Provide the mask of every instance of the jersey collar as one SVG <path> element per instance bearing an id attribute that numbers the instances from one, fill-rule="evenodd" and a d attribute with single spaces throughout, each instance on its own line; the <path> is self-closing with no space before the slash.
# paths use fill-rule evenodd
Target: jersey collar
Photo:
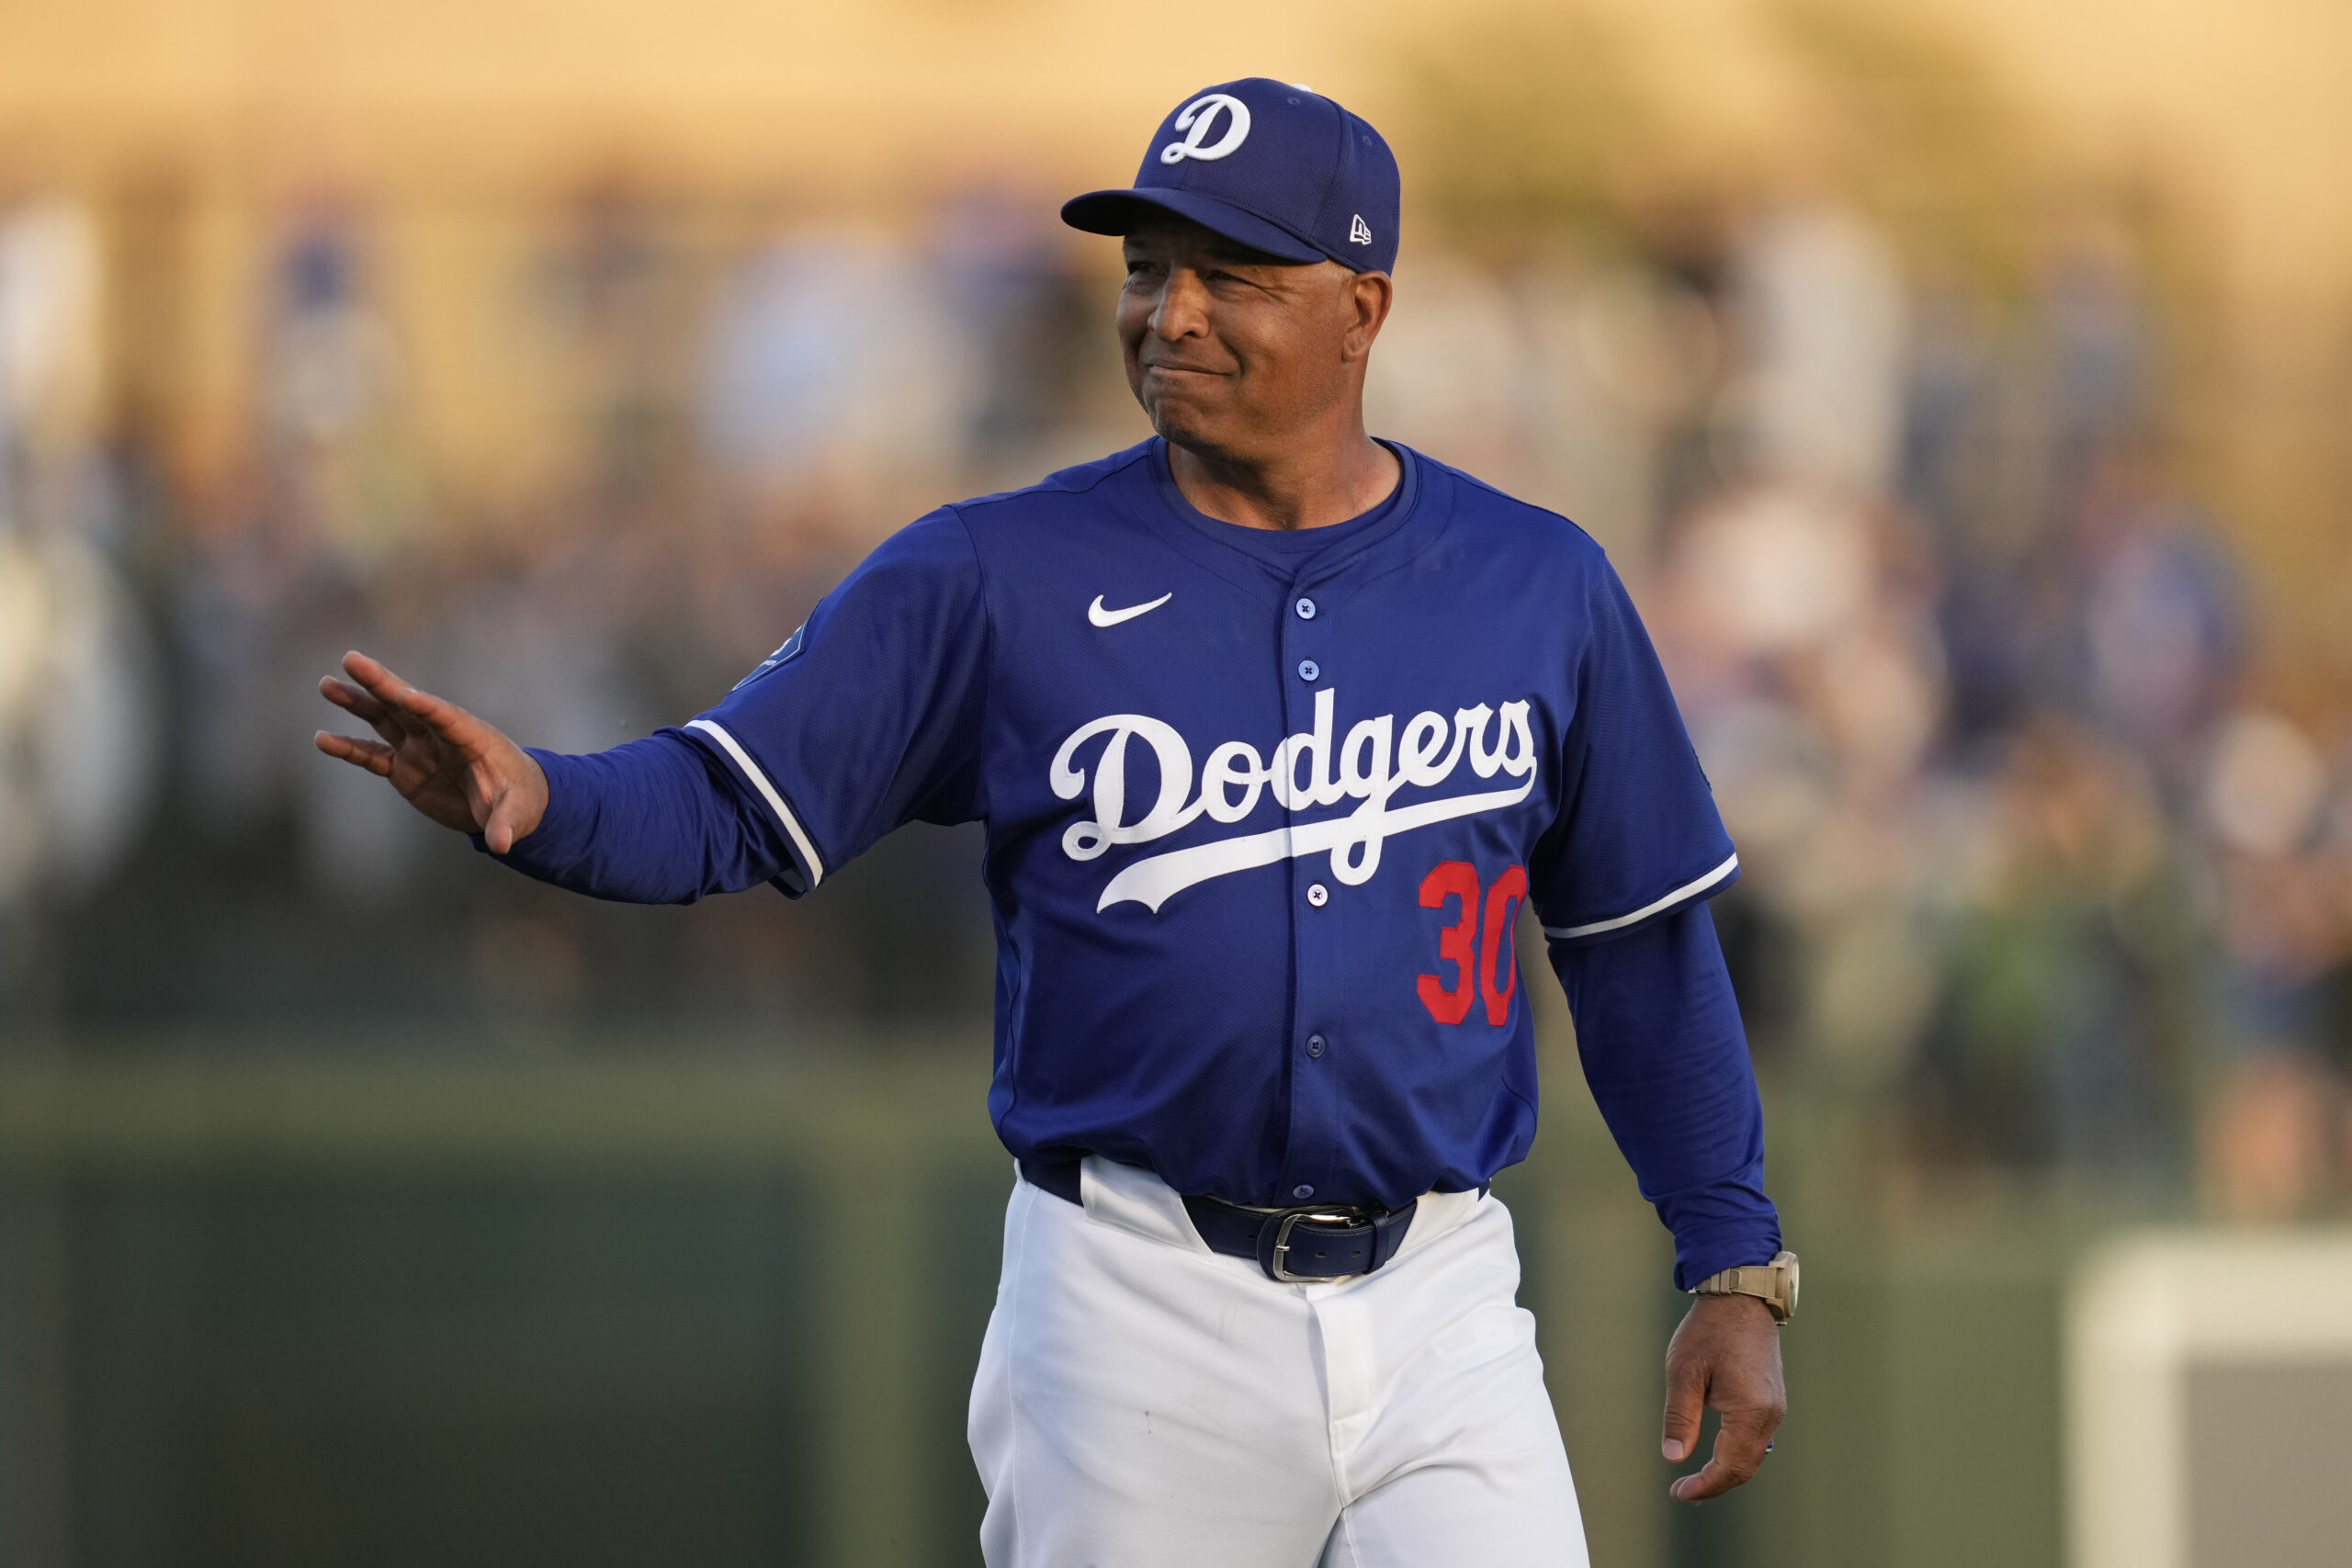
<path id="1" fill-rule="evenodd" d="M 1284 602 L 1292 589 L 1329 580 L 1362 561 L 1367 553 L 1390 539 L 1415 519 L 1423 501 L 1419 456 L 1399 443 L 1383 442 L 1400 460 L 1399 491 L 1386 505 L 1388 513 L 1371 527 L 1336 546 L 1331 552 L 1305 557 L 1298 574 L 1286 588 L 1266 569 L 1263 559 L 1208 533 L 1193 522 L 1194 511 L 1176 485 L 1170 467 L 1166 441 L 1154 435 L 1146 445 L 1145 464 L 1159 504 L 1144 509 L 1151 524 L 1172 546 L 1207 570 L 1272 604 Z"/>

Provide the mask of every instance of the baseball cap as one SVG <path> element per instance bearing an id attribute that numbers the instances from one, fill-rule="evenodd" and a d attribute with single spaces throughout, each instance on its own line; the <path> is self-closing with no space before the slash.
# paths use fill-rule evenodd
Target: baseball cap
<path id="1" fill-rule="evenodd" d="M 1071 227 L 1097 234 L 1124 235 L 1143 210 L 1154 209 L 1180 215 L 1235 242 L 1290 262 L 1306 264 L 1328 258 L 1358 271 L 1392 271 L 1396 253 L 1401 185 L 1396 163 L 1385 141 L 1368 122 L 1307 88 L 1264 78 L 1246 78 L 1209 87 L 1191 96 L 1164 119 L 1145 154 L 1132 188 L 1087 192 L 1064 204 L 1060 216 Z"/>

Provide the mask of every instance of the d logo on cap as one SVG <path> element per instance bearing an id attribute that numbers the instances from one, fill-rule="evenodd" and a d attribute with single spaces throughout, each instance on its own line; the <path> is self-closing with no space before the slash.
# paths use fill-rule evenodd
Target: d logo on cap
<path id="1" fill-rule="evenodd" d="M 1238 98 L 1222 92 L 1205 95 L 1188 105 L 1174 118 L 1174 129 L 1186 133 L 1182 141 L 1171 142 L 1160 151 L 1160 162 L 1172 165 L 1186 160 L 1214 161 L 1225 158 L 1240 147 L 1250 133 L 1251 121 L 1249 107 Z M 1223 135 L 1213 144 L 1207 144 L 1209 134 L 1216 126 L 1220 109 L 1229 115 Z"/>

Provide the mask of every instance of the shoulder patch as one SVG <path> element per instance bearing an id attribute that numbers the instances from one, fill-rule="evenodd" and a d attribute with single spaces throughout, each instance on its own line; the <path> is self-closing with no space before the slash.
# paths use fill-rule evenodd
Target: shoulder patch
<path id="1" fill-rule="evenodd" d="M 806 627 L 805 621 L 778 648 L 731 688 L 730 692 L 741 689 L 763 674 L 797 656 L 803 650 Z"/>

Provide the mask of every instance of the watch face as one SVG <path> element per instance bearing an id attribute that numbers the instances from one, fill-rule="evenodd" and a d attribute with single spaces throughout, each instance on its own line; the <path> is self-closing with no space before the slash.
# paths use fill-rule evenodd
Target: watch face
<path id="1" fill-rule="evenodd" d="M 1799 1260 L 1793 1253 L 1782 1253 L 1781 1259 L 1785 1264 L 1785 1310 L 1788 1315 L 1793 1316 L 1798 1305 L 1800 1277 Z"/>

